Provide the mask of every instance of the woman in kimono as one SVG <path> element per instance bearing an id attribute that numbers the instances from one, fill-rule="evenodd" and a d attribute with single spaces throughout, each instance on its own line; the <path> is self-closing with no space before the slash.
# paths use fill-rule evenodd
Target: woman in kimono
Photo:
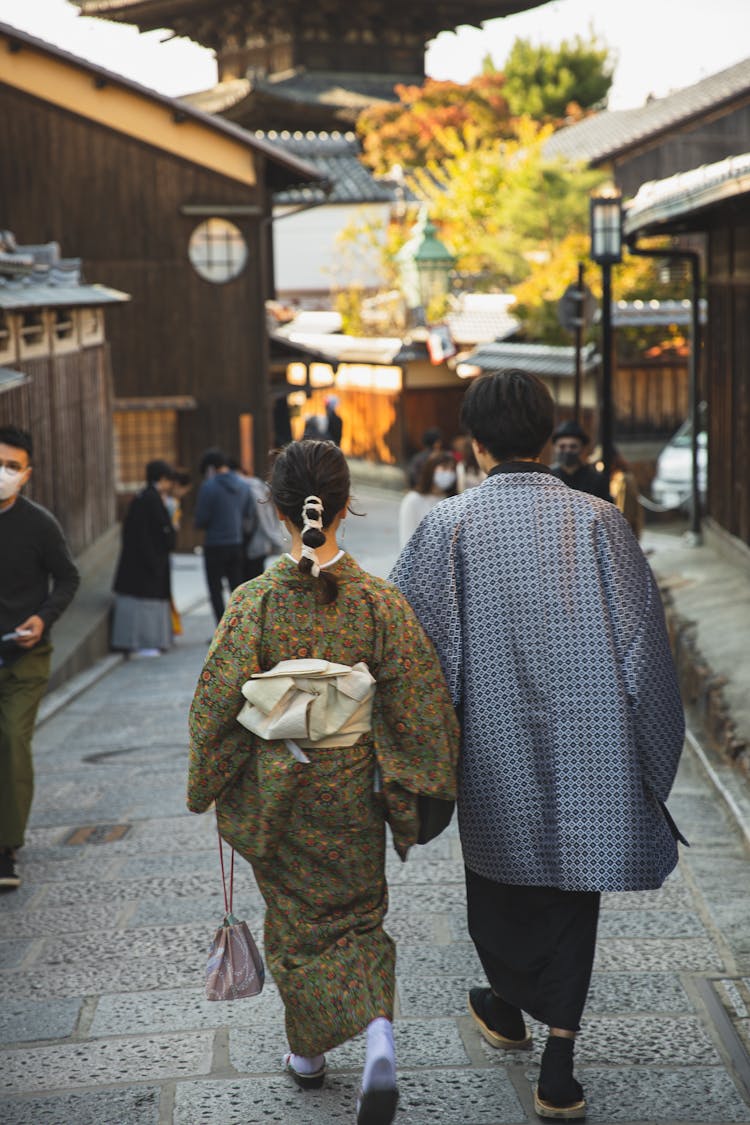
<path id="1" fill-rule="evenodd" d="M 523 1011 L 550 1027 L 534 1101 L 538 1116 L 577 1120 L 587 1111 L 582 1089 L 573 1075 L 573 1048 L 588 990 L 594 956 L 600 892 L 658 888 L 677 863 L 676 830 L 665 808 L 684 740 L 683 712 L 658 589 L 644 555 L 622 516 L 610 502 L 570 488 L 538 461 L 553 425 L 554 405 L 545 385 L 532 375 L 510 370 L 481 376 L 467 390 L 460 415 L 487 479 L 476 488 L 443 502 L 427 514 L 400 556 L 391 578 L 407 597 L 436 648 L 463 727 L 458 793 L 459 828 L 466 869 L 468 924 L 490 986 L 470 990 L 468 1008 L 483 1037 L 495 1048 L 516 1049 L 530 1047 Z"/>
<path id="2" fill-rule="evenodd" d="M 336 531 L 348 511 L 350 483 L 347 461 L 334 443 L 307 440 L 287 445 L 274 464 L 270 489 L 281 520 L 291 535 L 291 550 L 266 572 L 234 592 L 209 651 L 192 704 L 188 808 L 202 813 L 215 801 L 220 834 L 251 863 L 266 904 L 265 947 L 267 962 L 284 1002 L 289 1051 L 284 1060 L 287 1072 L 302 1088 L 321 1086 L 326 1071 L 325 1052 L 367 1029 L 367 1050 L 357 1115 L 358 1125 L 388 1125 L 395 1112 L 397 1096 L 392 1030 L 395 947 L 382 925 L 388 902 L 385 875 L 385 819 L 389 820 L 396 849 L 402 860 L 418 838 L 417 793 L 448 799 L 454 795 L 458 739 L 457 721 L 434 651 L 402 595 L 392 585 L 365 572 L 337 546 Z M 243 683 L 286 660 L 327 660 L 348 667 L 364 664 L 376 683 L 368 729 L 346 746 L 259 737 L 241 725 L 237 718 L 245 702 Z"/>

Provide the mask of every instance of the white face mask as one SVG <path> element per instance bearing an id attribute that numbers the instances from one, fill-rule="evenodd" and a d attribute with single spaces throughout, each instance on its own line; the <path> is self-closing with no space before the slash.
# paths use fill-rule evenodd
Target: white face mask
<path id="1" fill-rule="evenodd" d="M 10 469 L 5 466 L 0 466 L 0 501 L 4 501 L 12 498 L 20 489 L 25 481 L 25 471 L 19 471 Z"/>
<path id="2" fill-rule="evenodd" d="M 437 468 L 434 473 L 433 480 L 435 487 L 442 491 L 447 491 L 453 488 L 456 482 L 456 474 L 454 470 Z"/>

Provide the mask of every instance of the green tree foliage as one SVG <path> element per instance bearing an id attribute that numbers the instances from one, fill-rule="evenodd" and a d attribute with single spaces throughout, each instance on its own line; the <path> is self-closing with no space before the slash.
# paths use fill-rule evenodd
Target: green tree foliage
<path id="1" fill-rule="evenodd" d="M 586 41 L 580 35 L 571 40 L 565 40 L 557 47 L 536 45 L 525 39 L 516 39 L 504 68 L 505 82 L 503 90 L 511 115 L 518 116 L 526 114 L 540 121 L 558 120 L 575 113 L 575 106 L 579 111 L 604 106 L 612 82 L 614 65 L 610 50 L 593 35 Z"/>
<path id="2" fill-rule="evenodd" d="M 378 174 L 385 174 L 395 164 L 405 168 L 422 167 L 431 161 L 441 159 L 444 154 L 442 139 L 447 131 L 470 127 L 479 138 L 492 139 L 510 135 L 511 127 L 508 108 L 504 95 L 504 76 L 489 71 L 478 76 L 465 85 L 449 81 L 427 80 L 423 86 L 396 86 L 399 102 L 371 107 L 361 114 L 357 124 L 357 131 L 362 141 L 364 161 Z"/>
<path id="3" fill-rule="evenodd" d="M 552 344 L 571 344 L 573 335 L 560 325 L 558 314 L 559 301 L 568 285 L 576 282 L 579 261 L 586 265 L 585 283 L 597 299 L 601 301 L 601 270 L 588 261 L 589 237 L 587 232 L 579 231 L 565 237 L 546 260 L 535 263 L 526 279 L 512 289 L 517 301 L 514 311 L 523 324 L 524 335 L 531 340 Z M 688 281 L 665 279 L 661 274 L 659 260 L 629 255 L 625 249 L 622 263 L 613 270 L 613 300 L 680 299 L 688 295 Z M 675 326 L 663 326 L 617 329 L 619 356 L 642 355 L 651 346 L 669 347 L 671 342 L 681 339 L 682 330 Z M 668 240 L 661 239 L 650 242 L 653 247 L 668 246 Z M 597 339 L 599 330 L 595 329 L 591 335 Z"/>
<path id="4" fill-rule="evenodd" d="M 588 194 L 603 179 L 602 173 L 544 158 L 543 147 L 552 127 L 541 127 L 527 118 L 517 122 L 514 138 L 491 142 L 470 129 L 447 131 L 440 138 L 447 155 L 443 160 L 414 171 L 409 181 L 414 193 L 429 206 L 430 216 L 440 229 L 440 236 L 457 256 L 457 270 L 483 278 L 484 287 L 505 288 L 518 284 L 530 275 L 535 264 L 548 261 L 569 234 L 588 230 Z"/>

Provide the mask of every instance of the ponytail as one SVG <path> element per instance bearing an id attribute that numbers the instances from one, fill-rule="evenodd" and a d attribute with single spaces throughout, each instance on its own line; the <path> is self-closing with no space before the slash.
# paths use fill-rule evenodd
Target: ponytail
<path id="1" fill-rule="evenodd" d="M 325 543 L 324 530 L 347 504 L 350 488 L 350 476 L 345 457 L 337 446 L 328 441 L 304 440 L 292 443 L 284 448 L 275 460 L 270 483 L 274 501 L 278 509 L 301 531 L 302 553 L 298 566 L 300 572 L 315 579 L 319 586 L 321 604 L 331 604 L 337 599 L 338 587 L 335 577 L 320 566 L 316 550 Z"/>

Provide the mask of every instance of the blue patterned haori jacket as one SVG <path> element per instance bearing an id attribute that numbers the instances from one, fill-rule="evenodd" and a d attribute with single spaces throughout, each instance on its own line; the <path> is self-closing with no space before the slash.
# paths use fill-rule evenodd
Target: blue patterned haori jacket
<path id="1" fill-rule="evenodd" d="M 465 862 L 474 872 L 501 883 L 587 891 L 658 888 L 677 863 L 676 841 L 663 807 L 673 782 L 684 738 L 684 718 L 659 592 L 647 561 L 624 519 L 612 504 L 567 487 L 542 467 L 515 463 L 462 495 L 440 502 L 424 519 L 401 554 L 390 578 L 406 596 L 436 648 L 462 725 L 462 751 L 459 772 L 459 822 Z"/>

